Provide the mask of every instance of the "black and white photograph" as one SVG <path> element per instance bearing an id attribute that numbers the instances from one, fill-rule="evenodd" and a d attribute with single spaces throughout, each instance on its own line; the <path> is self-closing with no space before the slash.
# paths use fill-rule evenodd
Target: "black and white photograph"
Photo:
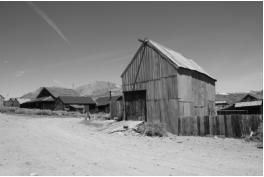
<path id="1" fill-rule="evenodd" d="M 0 176 L 263 176 L 263 1 L 0 1 Z"/>

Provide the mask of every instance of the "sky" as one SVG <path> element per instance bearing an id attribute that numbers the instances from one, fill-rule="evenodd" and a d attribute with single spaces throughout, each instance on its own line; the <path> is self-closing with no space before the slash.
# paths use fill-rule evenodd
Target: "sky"
<path id="1" fill-rule="evenodd" d="M 19 97 L 42 86 L 77 87 L 97 80 L 102 81 L 108 81 L 121 84 L 120 75 L 130 61 L 140 45 L 138 40 L 146 37 L 172 49 L 193 60 L 197 63 L 216 79 L 216 92 L 223 93 L 257 90 L 263 89 L 263 29 L 262 2 L 52 2 L 0 2 L 0 94 L 6 97 Z"/>

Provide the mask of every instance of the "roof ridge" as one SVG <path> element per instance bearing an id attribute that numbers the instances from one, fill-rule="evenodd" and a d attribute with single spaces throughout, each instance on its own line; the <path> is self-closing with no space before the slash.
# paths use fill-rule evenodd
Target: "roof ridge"
<path id="1" fill-rule="evenodd" d="M 208 74 L 205 70 L 192 59 L 186 57 L 180 53 L 174 50 L 159 43 L 149 39 L 146 39 L 145 42 L 147 42 L 151 44 L 151 46 L 155 47 L 156 49 L 168 58 L 175 64 L 179 67 L 180 67 L 196 71 L 206 75 L 211 78 L 214 79 L 213 77 Z"/>

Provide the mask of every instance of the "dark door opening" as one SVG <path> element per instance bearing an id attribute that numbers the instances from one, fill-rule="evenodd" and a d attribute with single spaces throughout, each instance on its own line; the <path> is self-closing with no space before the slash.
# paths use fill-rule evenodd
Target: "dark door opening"
<path id="1" fill-rule="evenodd" d="M 143 121 L 147 121 L 146 108 L 146 90 L 142 90 L 138 91 L 132 91 L 124 92 L 125 108 L 125 120 L 134 120 Z"/>

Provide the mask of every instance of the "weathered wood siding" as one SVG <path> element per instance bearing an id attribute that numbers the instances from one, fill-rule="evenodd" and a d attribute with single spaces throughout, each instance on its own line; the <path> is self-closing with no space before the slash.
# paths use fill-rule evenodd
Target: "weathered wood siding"
<path id="1" fill-rule="evenodd" d="M 155 50 L 146 45 L 145 49 L 141 47 L 134 57 L 134 58 L 122 76 L 122 83 L 123 91 L 146 90 L 146 96 L 147 122 L 160 122 L 165 123 L 167 129 L 173 133 L 178 134 L 179 132 L 179 122 L 182 123 L 177 119 L 188 118 L 193 118 L 202 117 L 198 120 L 203 124 L 205 115 L 207 116 L 214 115 L 214 102 L 215 88 L 212 84 L 207 82 L 206 79 L 198 79 L 199 77 L 193 76 L 192 71 L 179 72 L 179 69 L 174 66 L 170 61 L 164 58 Z M 194 131 L 197 127 L 190 128 Z"/>
<path id="2" fill-rule="evenodd" d="M 110 110 L 111 118 L 112 118 L 116 117 L 121 118 L 123 114 L 123 101 L 121 98 L 120 100 L 112 101 L 111 100 L 110 106 Z"/>

